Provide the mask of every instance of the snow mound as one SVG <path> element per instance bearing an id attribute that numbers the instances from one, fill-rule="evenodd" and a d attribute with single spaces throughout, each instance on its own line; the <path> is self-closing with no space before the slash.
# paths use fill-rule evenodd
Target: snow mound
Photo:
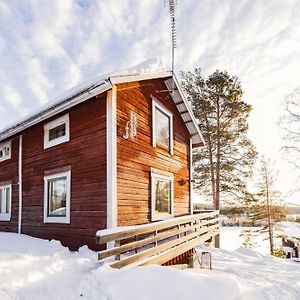
<path id="1" fill-rule="evenodd" d="M 142 300 L 159 299 L 170 300 L 176 299 L 237 300 L 300 299 L 300 272 L 299 263 L 263 255 L 251 250 L 243 249 L 232 251 L 217 249 L 204 249 L 211 252 L 213 270 L 195 268 L 182 270 L 178 268 L 157 266 L 139 267 L 127 270 L 117 270 L 97 261 L 97 253 L 90 250 L 85 246 L 77 252 L 71 252 L 56 241 L 47 241 L 13 233 L 0 233 L 0 300 L 22 300 L 83 299 L 96 300 L 119 299 Z M 198 249 L 199 254 L 203 249 Z"/>
<path id="2" fill-rule="evenodd" d="M 166 72 L 166 69 L 161 59 L 159 58 L 151 58 L 133 67 L 126 69 L 110 73 L 109 77 L 125 76 L 129 75 L 144 74 L 161 73 Z"/>

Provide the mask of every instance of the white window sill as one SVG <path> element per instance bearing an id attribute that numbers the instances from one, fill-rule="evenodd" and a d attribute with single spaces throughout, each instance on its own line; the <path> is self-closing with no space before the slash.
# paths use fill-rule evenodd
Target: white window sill
<path id="1" fill-rule="evenodd" d="M 11 219 L 11 215 L 9 214 L 0 214 L 0 221 L 10 221 Z"/>
<path id="2" fill-rule="evenodd" d="M 45 149 L 61 144 L 69 141 L 69 136 L 65 136 L 58 138 L 52 141 L 48 141 L 47 143 L 47 140 L 44 144 L 44 149 Z"/>
<path id="3" fill-rule="evenodd" d="M 70 223 L 70 219 L 66 217 L 47 217 L 44 219 L 44 223 L 61 223 L 68 224 Z"/>
<path id="4" fill-rule="evenodd" d="M 169 214 L 154 214 L 152 217 L 152 221 L 158 221 L 165 220 L 173 218 L 173 215 Z"/>

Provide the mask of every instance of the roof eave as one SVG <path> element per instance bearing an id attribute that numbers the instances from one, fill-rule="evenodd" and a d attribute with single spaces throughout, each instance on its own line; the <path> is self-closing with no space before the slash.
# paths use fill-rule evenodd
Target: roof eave
<path id="1" fill-rule="evenodd" d="M 191 107 L 184 95 L 180 85 L 174 73 L 171 78 L 165 80 L 166 87 L 170 90 L 170 94 L 183 120 L 186 124 L 186 126 L 191 136 L 192 140 L 192 147 L 194 148 L 198 148 L 205 145 L 205 142 L 203 137 L 198 126 L 197 121 L 194 115 Z M 187 112 L 190 119 L 186 123 L 183 114 L 185 114 Z M 173 91 L 171 90 L 173 82 L 175 83 L 175 90 Z M 184 105 L 184 109 L 182 112 L 180 109 L 180 105 Z M 190 126 L 187 125 L 187 123 L 190 123 Z"/>
<path id="2" fill-rule="evenodd" d="M 81 103 L 97 95 L 105 92 L 112 88 L 112 84 L 108 81 L 104 81 L 96 85 L 71 96 L 63 101 L 47 108 L 36 115 L 19 123 L 17 123 L 13 126 L 5 130 L 0 133 L 0 142 L 5 140 L 15 135 L 19 134 L 26 129 L 39 123 L 63 111 Z"/>

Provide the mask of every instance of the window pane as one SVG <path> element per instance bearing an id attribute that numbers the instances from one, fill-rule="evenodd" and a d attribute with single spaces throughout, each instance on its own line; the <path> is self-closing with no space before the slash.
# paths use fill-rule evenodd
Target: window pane
<path id="1" fill-rule="evenodd" d="M 155 179 L 155 212 L 158 213 L 170 213 L 171 215 L 171 181 L 169 180 L 159 179 Z"/>
<path id="2" fill-rule="evenodd" d="M 53 140 L 66 135 L 66 124 L 64 124 L 66 123 L 62 124 L 49 130 L 49 141 Z"/>
<path id="3" fill-rule="evenodd" d="M 156 120 L 156 143 L 162 145 L 166 146 L 168 149 L 170 145 L 170 118 L 162 112 L 161 112 L 157 107 L 155 112 L 156 114 L 155 118 Z"/>
<path id="4" fill-rule="evenodd" d="M 48 181 L 48 216 L 60 216 L 65 217 L 66 215 L 66 205 L 67 183 L 67 178 L 65 177 L 60 177 L 62 178 L 57 178 L 49 180 Z"/>
<path id="5" fill-rule="evenodd" d="M 9 213 L 10 204 L 9 206 L 10 200 L 10 187 L 5 188 L 6 190 L 6 209 L 5 213 L 9 214 L 7 213 Z"/>

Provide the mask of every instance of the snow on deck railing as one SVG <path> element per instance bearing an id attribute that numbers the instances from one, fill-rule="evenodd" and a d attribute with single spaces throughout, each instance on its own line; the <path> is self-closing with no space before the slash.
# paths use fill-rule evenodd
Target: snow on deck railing
<path id="1" fill-rule="evenodd" d="M 99 230 L 96 235 L 96 240 L 98 244 L 104 244 L 114 242 L 114 247 L 104 250 L 99 252 L 99 260 L 114 256 L 116 261 L 111 264 L 111 267 L 119 268 L 136 265 L 162 264 L 197 246 L 201 243 L 211 241 L 213 237 L 219 234 L 219 221 L 218 219 L 219 211 L 209 211 L 211 212 L 202 213 L 186 216 L 176 217 L 168 220 L 160 221 L 154 223 L 123 227 L 118 227 L 113 229 Z M 121 255 L 127 253 L 125 257 L 121 259 Z"/>

